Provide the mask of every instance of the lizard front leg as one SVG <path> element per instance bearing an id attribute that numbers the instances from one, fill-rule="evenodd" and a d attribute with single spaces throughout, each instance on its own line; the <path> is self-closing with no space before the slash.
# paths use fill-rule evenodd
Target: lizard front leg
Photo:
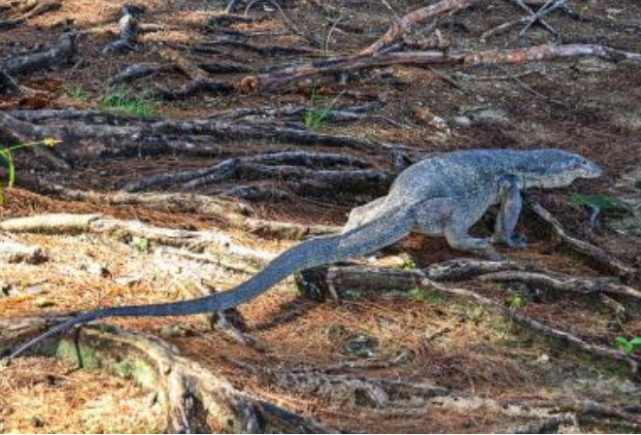
<path id="1" fill-rule="evenodd" d="M 506 175 L 499 180 L 500 201 L 501 199 L 500 208 L 496 222 L 495 231 L 491 241 L 502 243 L 511 248 L 523 248 L 527 245 L 525 236 L 514 232 L 516 226 L 522 209 L 522 199 L 518 182 L 518 177 L 513 175 Z"/>

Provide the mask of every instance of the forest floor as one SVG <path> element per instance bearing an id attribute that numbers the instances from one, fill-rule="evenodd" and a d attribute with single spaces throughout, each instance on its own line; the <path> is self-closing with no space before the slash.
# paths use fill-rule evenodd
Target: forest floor
<path id="1" fill-rule="evenodd" d="M 641 337 L 641 301 L 615 289 L 641 290 L 641 67 L 631 60 L 585 57 L 485 66 L 392 65 L 323 75 L 276 90 L 183 92 L 181 86 L 205 77 L 222 84 L 300 61 L 358 52 L 384 34 L 393 19 L 428 4 L 422 1 L 303 0 L 243 2 L 230 23 L 224 19 L 225 2 L 218 0 L 151 0 L 139 3 L 108 0 L 58 0 L 30 2 L 56 5 L 20 20 L 30 1 L 0 0 L 0 73 L 14 59 L 53 48 L 72 30 L 78 35 L 72 58 L 50 68 L 13 74 L 17 91 L 4 93 L 0 76 L 0 111 L 31 127 L 23 130 L 0 124 L 0 139 L 5 143 L 60 137 L 63 142 L 53 149 L 16 151 L 17 185 L 4 191 L 0 219 L 60 213 L 97 216 L 74 230 L 52 224 L 46 232 L 16 231 L 0 226 L 0 244 L 17 243 L 40 250 L 30 262 L 0 257 L 0 354 L 15 344 L 1 328 L 54 313 L 191 298 L 207 289 L 226 290 L 248 279 L 270 259 L 312 234 L 326 233 L 345 222 L 350 209 L 384 194 L 392 178 L 407 163 L 433 153 L 480 148 L 560 148 L 576 152 L 604 166 L 610 178 L 576 182 L 570 188 L 530 193 L 574 236 L 609 253 L 635 275 L 577 254 L 531 209 L 525 211 L 518 226 L 530 242 L 525 250 L 500 250 L 508 270 L 544 271 L 548 276 L 581 278 L 595 284 L 591 291 L 571 281 L 564 290 L 518 277 L 501 281 L 489 272 L 445 286 L 461 287 L 485 298 L 483 303 L 419 285 L 384 289 L 371 282 L 355 289 L 339 267 L 328 272 L 342 298 L 320 303 L 304 296 L 292 277 L 240 309 L 242 329 L 212 330 L 199 317 L 104 320 L 126 331 L 150 334 L 174 345 L 177 353 L 230 384 L 235 394 L 283 408 L 321 427 L 350 432 L 641 432 L 641 374 L 628 366 L 641 362 L 641 347 L 624 353 L 616 339 Z M 167 412 L 156 390 L 131 373 L 119 378 L 105 362 L 106 371 L 77 370 L 77 361 L 35 354 L 0 368 L 0 432 L 68 433 L 159 432 L 167 429 Z M 469 52 L 532 46 L 552 42 L 555 37 L 537 24 L 520 36 L 522 25 L 482 41 L 483 32 L 526 15 L 514 1 L 486 1 L 415 27 L 405 43 L 422 49 Z M 641 6 L 636 0 L 580 0 L 544 16 L 565 44 L 597 44 L 640 54 Z M 402 276 L 462 257 L 442 240 L 413 235 L 377 257 L 358 260 L 350 270 L 396 271 Z M 104 50 L 117 39 L 123 4 L 141 6 L 133 15 L 142 29 L 131 51 Z M 132 184 L 153 175 L 212 168 L 223 161 L 235 168 L 213 180 L 194 177 L 134 188 Z M 113 85 L 114 77 L 134 64 L 159 67 L 153 75 Z M 589 196 L 605 202 L 599 229 L 590 226 L 591 210 L 579 202 Z M 259 159 L 267 154 L 295 150 L 315 153 L 304 162 L 283 156 L 277 163 Z M 528 327 L 522 317 L 569 334 L 583 344 Z M 195 120 L 217 122 L 210 133 L 187 124 Z M 491 213 L 474 230 L 487 236 L 493 224 Z M 545 2 L 524 1 L 536 11 Z M 128 227 L 136 219 L 146 227 Z M 283 232 L 268 225 L 282 222 Z"/>

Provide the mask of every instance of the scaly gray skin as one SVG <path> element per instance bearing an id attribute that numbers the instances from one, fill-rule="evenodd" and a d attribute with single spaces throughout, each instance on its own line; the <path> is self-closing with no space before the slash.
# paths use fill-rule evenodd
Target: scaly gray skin
<path id="1" fill-rule="evenodd" d="M 393 184 L 388 195 L 353 210 L 342 234 L 306 241 L 287 251 L 274 260 L 262 271 L 233 290 L 196 299 L 172 303 L 106 308 L 83 314 L 59 325 L 21 346 L 9 356 L 9 361 L 43 340 L 63 332 L 73 326 L 108 317 L 177 316 L 219 311 L 235 307 L 257 297 L 288 276 L 301 270 L 342 261 L 372 253 L 398 241 L 414 230 L 432 236 L 444 236 L 451 247 L 464 251 L 483 254 L 492 259 L 499 258 L 490 241 L 500 242 L 512 247 L 522 247 L 525 243 L 523 238 L 513 233 L 521 210 L 521 190 L 531 187 L 552 188 L 568 186 L 577 178 L 596 178 L 604 172 L 594 163 L 577 155 L 560 150 L 548 149 L 528 151 L 504 150 L 484 150 L 458 151 L 429 158 L 412 165 L 400 174 Z M 489 207 L 501 203 L 494 236 L 491 240 L 474 238 L 467 232 L 486 212 Z"/>

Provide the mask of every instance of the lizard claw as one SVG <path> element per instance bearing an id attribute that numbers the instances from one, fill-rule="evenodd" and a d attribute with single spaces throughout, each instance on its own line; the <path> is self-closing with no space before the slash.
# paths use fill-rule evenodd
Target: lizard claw
<path id="1" fill-rule="evenodd" d="M 521 249 L 526 248 L 527 244 L 527 237 L 522 234 L 516 233 L 511 236 L 511 238 L 506 241 L 506 245 L 510 247 L 511 248 Z"/>

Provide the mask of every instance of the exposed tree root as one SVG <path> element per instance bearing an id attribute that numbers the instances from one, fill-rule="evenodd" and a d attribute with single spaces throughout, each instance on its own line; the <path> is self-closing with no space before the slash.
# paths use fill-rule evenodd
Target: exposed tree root
<path id="1" fill-rule="evenodd" d="M 143 122 L 147 123 L 159 120 L 153 117 L 142 119 L 136 116 L 123 113 L 113 112 L 109 112 L 102 110 L 52 109 L 41 109 L 39 110 L 15 110 L 8 113 L 11 117 L 24 122 L 39 124 L 54 121 L 61 121 L 80 122 L 88 124 L 121 126 L 131 123 L 138 123 Z"/>
<path id="2" fill-rule="evenodd" d="M 0 69 L 0 95 L 9 94 L 19 94 L 23 92 L 20 87 L 13 78 L 6 73 Z"/>
<path id="3" fill-rule="evenodd" d="M 520 282 L 560 291 L 588 294 L 602 294 L 625 296 L 633 298 L 641 301 L 641 293 L 631 287 L 622 284 L 615 278 L 577 278 L 565 275 L 556 274 L 518 271 L 505 271 L 485 275 L 480 278 L 482 281 L 501 282 Z"/>
<path id="4" fill-rule="evenodd" d="M 46 13 L 60 9 L 62 5 L 59 1 L 39 1 L 33 0 L 31 1 L 25 2 L 12 18 L 0 21 L 0 31 L 12 29 L 16 27 L 30 19 Z"/>
<path id="5" fill-rule="evenodd" d="M 32 140 L 40 140 L 46 137 L 54 137 L 64 142 L 56 149 L 68 158 L 83 160 L 117 156 L 150 155 L 174 152 L 211 153 L 205 149 L 199 149 L 191 143 L 192 137 L 239 140 L 245 139 L 276 140 L 284 143 L 358 149 L 386 151 L 406 148 L 400 145 L 387 144 L 371 140 L 338 135 L 324 134 L 272 123 L 254 123 L 199 119 L 194 119 L 187 121 L 163 121 L 147 122 L 143 119 L 138 125 L 131 123 L 125 126 L 115 125 L 75 123 L 64 123 L 60 120 L 52 125 L 40 125 L 19 120 L 5 113 L 0 113 L 0 132 L 6 130 Z M 221 152 L 217 147 L 215 154 Z M 32 118 L 37 116 L 31 113 Z"/>
<path id="6" fill-rule="evenodd" d="M 165 64 L 151 63 L 140 63 L 129 66 L 111 78 L 108 83 L 111 86 L 129 83 L 142 78 L 155 76 L 156 75 L 172 72 L 176 70 L 176 66 L 172 64 Z"/>
<path id="7" fill-rule="evenodd" d="M 632 267 L 625 264 L 600 248 L 569 234 L 563 226 L 553 215 L 537 202 L 529 199 L 527 203 L 532 211 L 541 219 L 550 226 L 559 240 L 565 245 L 577 253 L 585 257 L 598 268 L 605 271 L 625 279 L 630 280 L 639 278 L 639 271 Z"/>
<path id="8" fill-rule="evenodd" d="M 9 241 L 0 241 L 0 265 L 3 263 L 25 263 L 36 264 L 45 260 L 46 258 L 40 247 Z"/>
<path id="9" fill-rule="evenodd" d="M 318 372 L 309 372 L 291 371 L 283 369 L 273 369 L 246 363 L 234 362 L 244 368 L 248 368 L 263 380 L 267 380 L 281 390 L 286 391 L 294 391 L 299 394 L 319 396 L 329 400 L 333 406 L 338 407 L 346 405 L 370 406 L 380 408 L 391 406 L 415 405 L 433 397 L 448 395 L 450 391 L 446 388 L 430 385 L 393 380 L 371 378 L 363 376 L 339 374 L 330 374 Z"/>
<path id="10" fill-rule="evenodd" d="M 312 167 L 322 167 L 342 165 L 352 166 L 361 168 L 367 166 L 363 160 L 349 155 L 309 152 L 300 150 L 261 154 L 254 156 L 229 159 L 217 164 L 213 167 L 183 172 L 158 174 L 130 183 L 123 187 L 123 191 L 132 192 L 152 189 L 165 188 L 178 183 L 186 184 L 188 188 L 204 184 L 211 184 L 223 181 L 238 176 L 241 171 L 248 174 L 256 164 L 269 165 L 282 165 Z"/>
<path id="11" fill-rule="evenodd" d="M 260 262 L 273 258 L 272 254 L 237 245 L 224 233 L 212 230 L 208 231 L 198 231 L 176 230 L 150 226 L 138 221 L 128 221 L 108 218 L 98 214 L 92 215 L 50 214 L 3 220 L 0 224 L 0 230 L 12 232 L 35 232 L 52 234 L 85 233 L 93 233 L 109 235 L 124 241 L 130 240 L 134 237 L 140 237 L 154 244 L 177 247 L 183 247 L 199 251 L 208 248 L 230 254 L 235 254 L 252 258 Z"/>
<path id="12" fill-rule="evenodd" d="M 45 69 L 64 64 L 69 63 L 77 51 L 76 38 L 78 37 L 74 34 L 68 34 L 61 37 L 55 46 L 46 51 L 27 55 L 10 58 L 0 62 L 0 70 L 11 76 L 20 76 L 32 74 Z"/>
<path id="13" fill-rule="evenodd" d="M 471 290 L 447 286 L 439 283 L 430 274 L 430 267 L 424 272 L 420 270 L 410 271 L 368 268 L 351 267 L 334 267 L 314 269 L 303 273 L 303 288 L 317 299 L 325 299 L 328 295 L 341 297 L 350 289 L 367 289 L 376 288 L 375 296 L 379 297 L 387 292 L 409 291 L 415 289 L 434 292 L 442 295 L 471 301 L 479 304 L 517 323 L 526 330 L 573 348 L 599 360 L 622 363 L 622 367 L 633 377 L 639 376 L 639 359 L 618 350 L 589 343 L 571 333 L 551 327 L 529 317 L 521 311 L 516 310 Z M 565 282 L 557 288 L 568 289 L 568 282 Z M 478 273 L 483 263 L 474 264 Z M 435 265 L 434 268 L 438 271 L 443 269 L 443 265 Z M 441 280 L 447 275 L 440 274 Z M 598 288 L 599 284 L 592 282 Z"/>
<path id="14" fill-rule="evenodd" d="M 311 420 L 292 413 L 270 403 L 249 396 L 236 390 L 226 379 L 216 375 L 196 362 L 181 356 L 174 347 L 155 337 L 111 327 L 87 327 L 77 336 L 71 332 L 41 349 L 44 353 L 68 359 L 86 368 L 93 369 L 99 368 L 121 376 L 130 377 L 147 389 L 158 392 L 160 405 L 166 410 L 168 433 L 229 433 L 254 433 L 258 432 L 273 433 L 327 433 L 328 429 Z M 16 343 L 37 335 L 52 324 L 51 319 L 39 318 L 0 320 L 0 354 Z"/>
<path id="15" fill-rule="evenodd" d="M 299 239 L 314 236 L 333 234 L 341 231 L 340 227 L 321 225 L 306 225 L 286 222 L 268 221 L 251 217 L 251 209 L 247 206 L 220 198 L 188 193 L 129 193 L 125 192 L 109 193 L 103 193 L 70 189 L 51 183 L 41 183 L 34 180 L 20 180 L 20 185 L 25 185 L 43 194 L 51 195 L 65 200 L 86 202 L 103 205 L 126 206 L 139 206 L 174 213 L 191 213 L 213 218 L 225 226 L 239 229 L 263 236 L 291 239 Z"/>
<path id="16" fill-rule="evenodd" d="M 165 48 L 160 51 L 161 56 L 190 78 L 190 82 L 175 90 L 162 88 L 158 88 L 155 93 L 157 98 L 165 100 L 177 100 L 184 99 L 206 92 L 216 94 L 228 94 L 234 92 L 234 87 L 226 83 L 210 79 L 208 73 L 197 65 L 187 59 L 175 50 L 169 48 Z"/>
<path id="17" fill-rule="evenodd" d="M 119 22 L 120 31 L 119 38 L 108 45 L 103 50 L 103 54 L 114 54 L 119 55 L 128 53 L 135 50 L 138 42 L 138 38 L 140 31 L 140 27 L 137 16 L 140 11 L 127 5 L 122 7 L 123 15 Z"/>

